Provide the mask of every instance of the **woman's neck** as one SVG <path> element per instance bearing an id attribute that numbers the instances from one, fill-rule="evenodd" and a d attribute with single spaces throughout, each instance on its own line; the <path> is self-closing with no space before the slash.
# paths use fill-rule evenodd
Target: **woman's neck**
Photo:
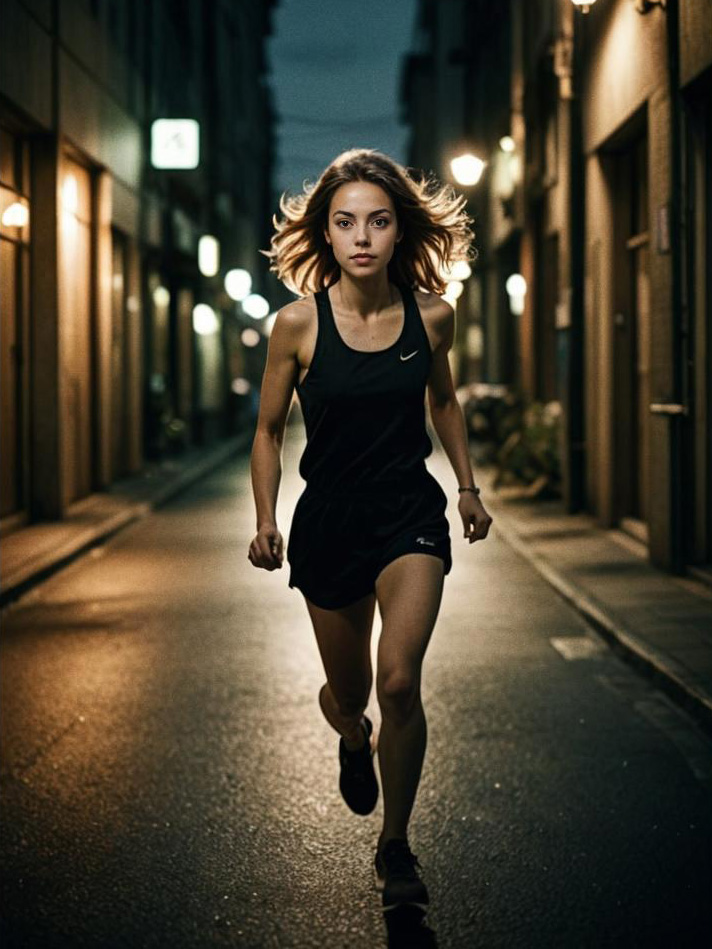
<path id="1" fill-rule="evenodd" d="M 336 301 L 341 310 L 354 313 L 364 318 L 383 311 L 393 304 L 394 296 L 386 271 L 362 280 L 354 280 L 342 271 L 341 276 L 335 285 Z"/>

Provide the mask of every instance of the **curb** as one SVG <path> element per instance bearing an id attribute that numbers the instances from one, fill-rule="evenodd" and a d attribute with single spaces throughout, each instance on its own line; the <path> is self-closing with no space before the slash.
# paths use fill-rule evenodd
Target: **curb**
<path id="1" fill-rule="evenodd" d="M 248 431 L 211 450 L 193 464 L 188 466 L 173 478 L 158 486 L 149 500 L 137 501 L 126 501 L 121 510 L 107 517 L 90 527 L 78 530 L 76 536 L 48 556 L 18 570 L 8 583 L 0 592 L 0 608 L 6 607 L 40 583 L 81 557 L 94 547 L 108 540 L 126 527 L 144 517 L 251 445 L 254 433 Z"/>
<path id="2" fill-rule="evenodd" d="M 517 553 L 527 560 L 564 600 L 574 607 L 615 652 L 636 668 L 650 677 L 667 695 L 692 716 L 707 733 L 712 734 L 712 698 L 695 683 L 688 671 L 668 655 L 656 650 L 623 624 L 609 615 L 602 606 L 559 573 L 546 558 L 534 551 L 520 536 L 496 502 L 491 506 L 496 509 L 497 516 L 492 526 L 494 531 Z"/>

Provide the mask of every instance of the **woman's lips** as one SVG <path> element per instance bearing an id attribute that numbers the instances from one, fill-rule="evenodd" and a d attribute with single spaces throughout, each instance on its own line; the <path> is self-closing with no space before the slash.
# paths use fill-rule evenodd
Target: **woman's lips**
<path id="1" fill-rule="evenodd" d="M 368 255 L 356 255 L 351 258 L 359 263 L 368 263 L 375 259 L 375 257 Z"/>

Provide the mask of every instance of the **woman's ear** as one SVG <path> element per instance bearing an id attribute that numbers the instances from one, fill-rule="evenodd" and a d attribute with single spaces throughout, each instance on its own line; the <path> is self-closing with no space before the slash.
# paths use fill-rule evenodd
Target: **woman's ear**
<path id="1" fill-rule="evenodd" d="M 323 232 L 326 243 L 330 245 L 331 243 L 329 235 L 327 230 L 324 230 Z"/>

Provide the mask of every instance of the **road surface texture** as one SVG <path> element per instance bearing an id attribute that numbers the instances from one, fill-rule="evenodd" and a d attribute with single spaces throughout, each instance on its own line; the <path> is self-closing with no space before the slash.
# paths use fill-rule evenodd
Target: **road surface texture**
<path id="1" fill-rule="evenodd" d="M 378 949 L 387 945 L 518 949 L 602 947 L 710 947 L 712 942 L 712 756 L 711 741 L 658 691 L 611 653 L 529 565 L 496 535 L 470 546 L 463 540 L 450 468 L 438 451 L 427 463 L 448 493 L 454 563 L 424 667 L 423 694 L 429 728 L 428 748 L 409 838 L 431 893 L 431 909 L 424 923 L 396 916 L 386 927 L 372 879 L 372 858 L 382 807 L 365 819 L 350 813 L 338 794 L 337 737 L 320 715 L 316 697 L 324 675 L 301 593 L 287 588 L 288 567 L 271 573 L 255 569 L 246 558 L 255 523 L 247 457 L 232 461 L 152 515 L 125 530 L 15 603 L 4 614 L 2 641 L 2 947 L 243 947 Z M 295 470 L 303 442 L 290 429 L 277 517 L 286 543 L 291 513 L 303 485 Z M 374 693 L 367 714 L 381 722 Z"/>

